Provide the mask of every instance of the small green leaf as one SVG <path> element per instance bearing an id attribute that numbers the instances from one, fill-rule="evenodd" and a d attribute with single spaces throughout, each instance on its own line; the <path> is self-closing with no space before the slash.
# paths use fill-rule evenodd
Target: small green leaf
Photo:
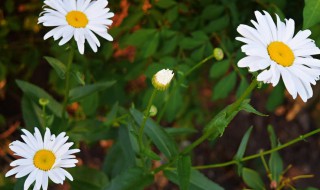
<path id="1" fill-rule="evenodd" d="M 37 105 L 32 101 L 25 95 L 24 95 L 21 102 L 22 109 L 22 113 L 25 124 L 25 126 L 29 129 L 33 128 L 34 126 L 41 127 L 48 127 L 43 125 L 42 118 L 41 116 L 42 112 L 39 106 Z"/>
<path id="2" fill-rule="evenodd" d="M 145 133 L 151 140 L 162 153 L 168 158 L 170 158 L 178 154 L 178 149 L 176 144 L 170 136 L 165 130 L 152 120 L 148 118 L 144 130 Z M 142 113 L 132 108 L 130 111 L 131 114 L 139 126 L 141 126 L 144 117 Z"/>
<path id="3" fill-rule="evenodd" d="M 253 127 L 251 126 L 246 132 L 241 141 L 240 145 L 236 154 L 234 157 L 235 160 L 239 160 L 243 158 L 247 145 L 250 135 L 252 131 Z"/>
<path id="4" fill-rule="evenodd" d="M 245 111 L 249 113 L 253 113 L 260 116 L 269 116 L 258 111 L 249 104 L 250 99 L 249 101 L 249 99 L 246 100 L 244 100 L 241 106 L 241 110 L 242 109 Z"/>
<path id="5" fill-rule="evenodd" d="M 215 63 L 211 66 L 210 73 L 210 77 L 213 78 L 218 78 L 224 75 L 228 70 L 230 66 L 229 61 L 230 60 L 222 60 L 224 61 L 220 61 Z"/>
<path id="6" fill-rule="evenodd" d="M 110 87 L 116 83 L 115 81 L 110 81 L 108 82 L 103 82 L 87 85 L 79 87 L 74 88 L 70 90 L 69 95 L 69 102 L 73 102 L 78 101 L 87 96 L 91 94 L 105 89 L 109 87 Z"/>
<path id="7" fill-rule="evenodd" d="M 269 161 L 269 168 L 271 173 L 271 177 L 273 181 L 279 182 L 280 181 L 280 177 L 283 170 L 283 162 L 279 153 L 279 152 L 275 151 L 277 152 L 272 152 Z M 268 131 L 270 138 L 270 140 L 272 148 L 276 148 L 278 146 L 277 139 L 275 132 L 272 126 L 270 124 L 268 127 Z"/>
<path id="8" fill-rule="evenodd" d="M 236 95 L 237 98 L 241 97 L 241 96 L 245 91 L 248 87 L 249 85 L 246 78 L 242 78 L 239 86 L 237 90 Z"/>
<path id="9" fill-rule="evenodd" d="M 65 79 L 66 67 L 61 61 L 55 58 L 51 57 L 48 57 L 46 56 L 44 57 L 57 73 L 58 75 L 61 79 Z"/>
<path id="10" fill-rule="evenodd" d="M 266 105 L 266 109 L 270 112 L 272 112 L 279 106 L 283 103 L 284 99 L 284 94 L 285 88 L 282 82 L 275 87 L 273 89 L 271 93 L 268 98 Z"/>
<path id="11" fill-rule="evenodd" d="M 111 182 L 107 187 L 103 188 L 103 190 L 142 190 L 153 182 L 153 175 L 144 172 L 144 170 L 140 168 L 131 168 L 114 178 Z"/>
<path id="12" fill-rule="evenodd" d="M 144 58 L 147 58 L 153 55 L 157 50 L 159 43 L 160 40 L 159 35 L 160 37 L 159 32 L 157 32 L 149 38 L 144 44 L 142 47 L 142 54 Z"/>
<path id="13" fill-rule="evenodd" d="M 177 169 L 179 181 L 179 185 L 181 190 L 187 190 L 189 189 L 189 185 L 192 162 L 191 164 L 191 158 L 188 154 L 187 156 L 180 156 L 177 162 Z"/>
<path id="14" fill-rule="evenodd" d="M 189 135 L 193 134 L 197 132 L 197 130 L 193 128 L 184 128 L 180 127 L 178 128 L 165 128 L 165 130 L 169 135 L 174 136 Z"/>
<path id="15" fill-rule="evenodd" d="M 155 29 L 141 29 L 136 31 L 132 34 L 131 34 L 125 42 L 125 45 L 133 45 L 139 47 L 140 47 L 145 43 L 141 43 L 141 42 L 145 42 L 149 41 L 149 39 L 153 37 L 157 32 L 157 30 Z"/>
<path id="16" fill-rule="evenodd" d="M 176 4 L 177 3 L 173 0 L 160 0 L 156 2 L 156 6 L 158 6 L 158 7 L 166 9 Z"/>
<path id="17" fill-rule="evenodd" d="M 278 183 L 280 182 L 281 175 L 283 170 L 283 162 L 281 157 L 279 153 L 277 152 L 273 152 L 270 157 L 269 162 L 269 167 L 271 174 L 271 178 Z"/>
<path id="18" fill-rule="evenodd" d="M 146 149 L 143 153 L 145 155 L 149 158 L 153 160 L 161 160 L 160 156 L 155 153 L 151 150 L 150 149 Z"/>
<path id="19" fill-rule="evenodd" d="M 224 6 L 220 5 L 216 5 L 212 4 L 210 5 L 205 7 L 203 10 L 201 15 L 202 19 L 211 20 L 212 20 L 218 17 L 222 14 L 224 10 Z"/>
<path id="20" fill-rule="evenodd" d="M 109 183 L 108 177 L 102 172 L 101 171 L 90 168 L 84 167 L 74 167 L 76 168 L 69 169 L 70 174 L 73 176 L 74 180 L 70 182 L 69 182 L 72 188 L 72 189 L 83 190 L 89 190 L 87 189 L 94 190 L 100 190 L 104 187 Z"/>
<path id="21" fill-rule="evenodd" d="M 315 25 L 316 24 L 320 22 L 320 1 L 318 0 L 305 0 L 305 6 L 303 12 L 303 20 L 304 18 L 303 25 L 304 29 L 310 28 L 310 27 Z"/>
<path id="22" fill-rule="evenodd" d="M 269 137 L 270 137 L 271 147 L 274 148 L 277 146 L 277 138 L 274 130 L 272 126 L 273 125 L 268 125 L 268 129 Z"/>
<path id="23" fill-rule="evenodd" d="M 221 79 L 215 86 L 213 91 L 213 95 L 212 99 L 215 100 L 221 99 L 227 97 L 229 94 L 234 88 L 236 84 L 236 74 L 237 73 L 233 72 L 232 73 Z"/>
<path id="24" fill-rule="evenodd" d="M 54 98 L 42 89 L 30 83 L 24 81 L 18 80 L 16 80 L 16 82 L 19 87 L 24 93 L 27 96 L 34 102 L 38 102 L 40 98 L 48 99 L 49 100 L 49 104 L 47 105 L 48 109 L 52 111 L 55 115 L 61 117 L 62 109 L 62 108 L 61 104 L 57 102 Z"/>
<path id="25" fill-rule="evenodd" d="M 263 181 L 260 176 L 257 172 L 251 169 L 247 168 L 243 168 L 242 172 L 242 176 L 245 183 L 251 188 L 257 190 L 262 190 L 266 189 L 264 185 Z"/>
<path id="26" fill-rule="evenodd" d="M 192 169 L 190 174 L 190 178 L 189 185 L 190 183 L 189 189 L 194 190 L 206 190 L 210 189 L 215 190 L 223 190 L 223 188 L 214 182 L 209 179 L 204 175 L 198 171 Z M 169 180 L 176 184 L 179 184 L 179 180 L 178 176 L 177 171 L 173 171 L 165 170 L 164 172 L 166 176 L 167 176 Z"/>

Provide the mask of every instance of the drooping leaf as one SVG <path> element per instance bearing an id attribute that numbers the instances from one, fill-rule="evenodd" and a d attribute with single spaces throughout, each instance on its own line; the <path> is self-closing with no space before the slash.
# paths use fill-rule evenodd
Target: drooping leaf
<path id="1" fill-rule="evenodd" d="M 168 158 L 170 158 L 178 154 L 178 151 L 176 143 L 175 143 L 167 132 L 156 123 L 152 120 L 148 118 L 144 130 L 145 133 L 151 140 L 160 151 Z M 144 117 L 142 113 L 132 108 L 130 111 L 131 114 L 139 126 L 141 126 Z"/>
<path id="2" fill-rule="evenodd" d="M 115 81 L 110 81 L 108 82 L 101 82 L 93 84 L 77 87 L 70 90 L 69 95 L 69 102 L 71 102 L 78 101 L 87 96 L 91 94 L 99 91 L 104 90 L 109 87 L 110 87 L 116 83 Z"/>
<path id="3" fill-rule="evenodd" d="M 28 129 L 32 129 L 34 126 L 41 127 L 46 127 L 44 126 L 43 125 L 42 118 L 41 116 L 42 112 L 39 106 L 37 105 L 26 96 L 24 95 L 21 102 L 23 119 L 24 119 L 25 125 Z"/>
<path id="4" fill-rule="evenodd" d="M 67 70 L 65 65 L 59 60 L 55 58 L 52 57 L 48 57 L 46 56 L 44 57 L 53 68 L 61 79 L 65 79 L 65 75 L 66 71 Z"/>
<path id="5" fill-rule="evenodd" d="M 242 172 L 242 176 L 244 181 L 250 188 L 255 189 L 263 190 L 266 189 L 264 185 L 263 181 L 260 176 L 257 172 L 251 169 L 247 168 L 243 168 Z"/>
<path id="6" fill-rule="evenodd" d="M 158 7 L 166 9 L 176 4 L 176 1 L 172 0 L 160 0 L 156 2 L 156 6 L 158 6 Z"/>
<path id="7" fill-rule="evenodd" d="M 191 157 L 188 155 L 184 156 L 180 156 L 177 162 L 177 169 L 179 181 L 179 186 L 181 190 L 187 190 L 189 189 L 189 185 L 191 170 L 192 163 L 191 162 Z"/>

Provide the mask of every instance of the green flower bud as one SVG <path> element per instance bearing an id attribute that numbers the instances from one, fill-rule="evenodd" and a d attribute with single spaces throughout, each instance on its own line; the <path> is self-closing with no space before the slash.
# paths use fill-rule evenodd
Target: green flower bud
<path id="1" fill-rule="evenodd" d="M 224 53 L 222 49 L 220 48 L 216 48 L 213 50 L 213 54 L 216 60 L 219 61 L 223 59 L 224 57 Z"/>

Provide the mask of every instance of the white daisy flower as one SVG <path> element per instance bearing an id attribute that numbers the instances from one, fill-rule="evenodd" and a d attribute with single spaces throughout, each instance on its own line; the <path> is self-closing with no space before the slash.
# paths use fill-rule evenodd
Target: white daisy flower
<path id="1" fill-rule="evenodd" d="M 273 87 L 277 85 L 281 76 L 288 91 L 292 96 L 295 99 L 298 93 L 305 103 L 313 94 L 311 84 L 314 85 L 319 78 L 320 72 L 320 60 L 310 57 L 313 55 L 320 54 L 320 49 L 315 45 L 314 41 L 308 38 L 311 34 L 310 30 L 300 30 L 294 37 L 295 24 L 294 20 L 290 19 L 283 22 L 280 19 L 278 15 L 276 15 L 277 23 L 275 24 L 270 15 L 270 14 L 264 11 L 264 15 L 257 11 L 255 13 L 257 21 L 251 20 L 254 27 L 241 24 L 236 30 L 244 37 L 236 37 L 237 40 L 247 44 L 242 46 L 242 50 L 247 56 L 242 59 L 238 62 L 238 67 L 249 67 L 249 71 L 252 72 L 260 70 L 264 70 L 257 76 L 257 80 L 266 83 L 272 83 Z"/>
<path id="2" fill-rule="evenodd" d="M 163 69 L 159 71 L 153 76 L 152 81 L 153 86 L 158 90 L 162 91 L 166 90 L 169 86 L 172 79 L 174 75 L 173 71 L 169 69 Z"/>
<path id="3" fill-rule="evenodd" d="M 22 157 L 12 162 L 11 162 L 10 166 L 13 166 L 14 168 L 7 172 L 5 176 L 7 177 L 16 174 L 15 177 L 20 178 L 28 175 L 24 184 L 24 190 L 28 190 L 31 184 L 35 181 L 34 189 L 41 190 L 39 189 L 47 190 L 48 186 L 48 178 L 50 178 L 53 182 L 58 184 L 62 184 L 66 177 L 72 181 L 73 179 L 70 173 L 62 168 L 68 168 L 75 167 L 78 161 L 73 154 L 79 152 L 79 149 L 69 149 L 74 143 L 70 142 L 66 143 L 68 139 L 65 132 L 61 133 L 57 136 L 51 134 L 50 130 L 47 128 L 43 139 L 38 128 L 35 128 L 35 132 L 33 136 L 29 131 L 22 129 L 24 135 L 20 135 L 25 142 L 15 141 L 11 143 L 9 148 L 13 151 L 16 156 Z"/>
<path id="4" fill-rule="evenodd" d="M 114 13 L 108 11 L 111 9 L 105 7 L 109 4 L 107 0 L 95 0 L 97 1 L 89 0 L 45 0 L 44 2 L 45 6 L 44 11 L 40 14 L 40 18 L 38 19 L 38 23 L 42 23 L 44 26 L 55 27 L 55 28 L 48 32 L 44 37 L 45 40 L 52 36 L 55 40 L 62 39 L 59 43 L 60 46 L 64 44 L 69 41 L 73 36 L 77 43 L 78 49 L 81 54 L 85 53 L 84 52 L 84 48 L 85 40 L 87 41 L 94 52 L 97 52 L 97 47 L 100 47 L 100 43 L 98 39 L 95 34 L 96 34 L 109 41 L 113 41 L 112 36 L 108 32 L 108 26 L 112 25 L 112 20 L 110 20 L 114 15 Z"/>

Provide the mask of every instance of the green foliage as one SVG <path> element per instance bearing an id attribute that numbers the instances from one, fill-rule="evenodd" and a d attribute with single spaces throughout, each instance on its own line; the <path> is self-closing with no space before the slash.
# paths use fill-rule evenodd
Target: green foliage
<path id="1" fill-rule="evenodd" d="M 191 169 L 192 164 L 191 161 L 191 157 L 189 156 L 180 156 L 177 162 L 177 169 L 179 181 L 179 185 L 181 190 L 187 190 L 189 189 L 189 185 Z"/>
<path id="2" fill-rule="evenodd" d="M 100 190 L 108 184 L 109 184 L 109 180 L 107 176 L 103 173 L 101 171 L 85 167 L 77 167 L 69 170 L 71 175 L 73 176 L 74 180 L 70 182 L 73 188 L 81 190 L 89 189 L 96 190 Z"/>
<path id="3" fill-rule="evenodd" d="M 303 10 L 303 19 L 304 17 L 303 25 L 305 29 L 315 25 L 316 23 L 317 25 L 320 21 L 320 2 L 317 0 L 305 0 L 305 6 Z"/>
<path id="4" fill-rule="evenodd" d="M 242 176 L 244 181 L 250 188 L 255 189 L 262 189 L 260 190 L 266 189 L 264 185 L 263 181 L 257 172 L 251 169 L 247 168 L 243 168 L 242 171 Z"/>
<path id="5" fill-rule="evenodd" d="M 223 188 L 210 180 L 205 176 L 198 171 L 196 170 L 191 170 L 190 177 L 189 185 L 189 189 L 196 190 L 207 190 L 208 188 L 218 190 L 223 190 Z M 179 184 L 179 179 L 178 175 L 176 171 L 172 171 L 166 170 L 164 173 L 170 180 L 176 184 Z"/>

